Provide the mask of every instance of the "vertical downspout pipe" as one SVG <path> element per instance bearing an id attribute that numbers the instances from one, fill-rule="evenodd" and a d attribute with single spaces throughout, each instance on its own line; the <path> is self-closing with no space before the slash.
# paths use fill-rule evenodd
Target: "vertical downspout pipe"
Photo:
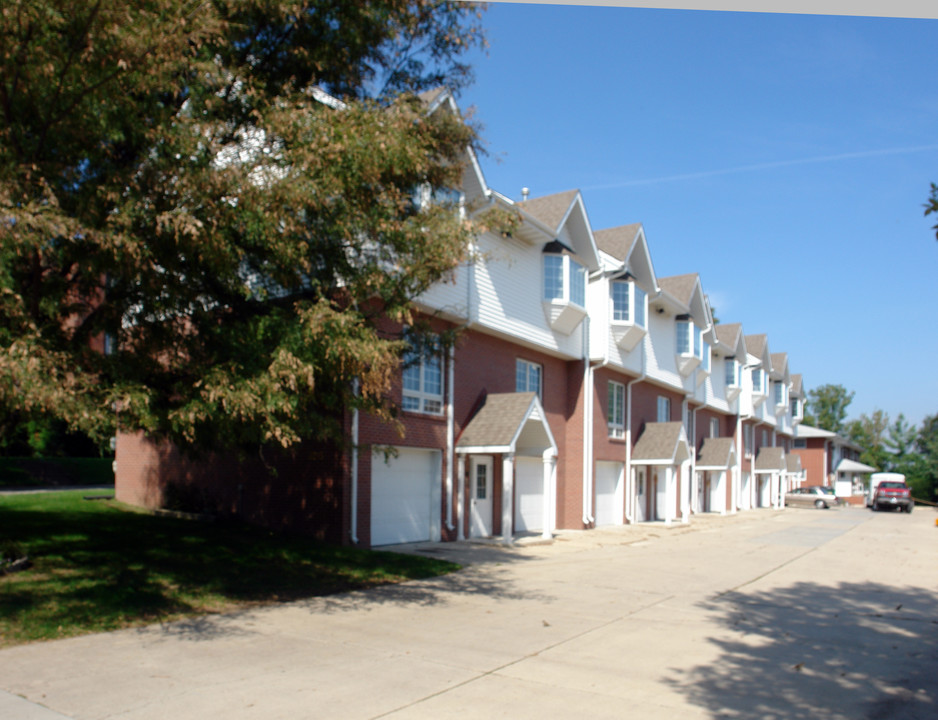
<path id="1" fill-rule="evenodd" d="M 593 471 L 592 464 L 592 399 L 593 395 L 592 388 L 593 373 L 589 360 L 589 316 L 587 315 L 583 322 L 582 340 L 583 344 L 584 376 L 584 387 L 583 450 L 583 522 L 586 527 L 595 522 L 592 513 L 592 496 L 593 490 L 592 475 Z"/>
<path id="2" fill-rule="evenodd" d="M 641 368 L 640 375 L 628 383 L 626 387 L 626 441 L 625 445 L 626 455 L 626 465 L 625 470 L 627 479 L 626 484 L 627 499 L 626 506 L 626 518 L 629 523 L 635 523 L 635 503 L 634 482 L 631 463 L 632 445 L 632 386 L 645 380 L 647 376 L 646 367 L 646 356 L 645 343 L 646 337 L 641 340 Z"/>
<path id="3" fill-rule="evenodd" d="M 358 470 L 359 448 L 359 411 L 357 407 L 353 410 L 351 433 L 352 437 L 351 458 L 351 483 L 350 536 L 351 542 L 356 545 L 360 543 L 357 533 L 358 505 Z M 357 397 L 359 393 L 359 381 L 356 377 L 353 381 L 353 394 Z"/>
<path id="4" fill-rule="evenodd" d="M 447 419 L 447 445 L 445 477 L 446 507 L 446 529 L 451 532 L 456 529 L 452 522 L 453 507 L 453 492 L 454 442 L 454 355 L 454 347 L 450 345 L 447 355 L 447 368 L 448 372 L 447 383 L 447 403 L 446 407 Z"/>

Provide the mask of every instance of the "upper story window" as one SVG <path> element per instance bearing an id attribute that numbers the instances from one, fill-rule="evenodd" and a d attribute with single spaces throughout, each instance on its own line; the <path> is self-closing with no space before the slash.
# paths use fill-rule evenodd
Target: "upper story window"
<path id="1" fill-rule="evenodd" d="M 733 358 L 727 358 L 725 362 L 725 384 L 729 387 L 738 387 L 740 383 L 741 367 L 737 360 Z"/>
<path id="2" fill-rule="evenodd" d="M 430 414 L 441 414 L 443 405 L 441 358 L 438 352 L 411 350 L 404 355 L 402 381 L 402 408 L 405 410 Z"/>
<path id="3" fill-rule="evenodd" d="M 544 299 L 570 302 L 585 308 L 586 280 L 586 268 L 567 254 L 544 254 Z"/>
<path id="4" fill-rule="evenodd" d="M 780 407 L 787 405 L 787 388 L 785 384 L 781 382 L 774 383 L 773 392 L 775 404 Z"/>
<path id="5" fill-rule="evenodd" d="M 790 403 L 790 410 L 792 418 L 801 418 L 802 414 L 801 401 L 797 398 L 791 398 Z"/>
<path id="6" fill-rule="evenodd" d="M 719 436 L 719 420 L 716 418 L 711 418 L 710 423 L 710 437 L 715 438 Z"/>
<path id="7" fill-rule="evenodd" d="M 703 340 L 703 331 L 690 320 L 678 320 L 676 323 L 676 350 L 678 354 L 696 357 L 706 363 L 706 368 L 709 369 L 709 343 Z"/>
<path id="8" fill-rule="evenodd" d="M 806 440 L 802 438 L 800 439 L 796 438 L 793 442 L 794 448 L 799 449 L 804 449 L 807 447 Z"/>
<path id="9" fill-rule="evenodd" d="M 753 450 L 753 425 L 744 425 L 743 431 L 744 449 L 745 454 L 751 455 Z"/>
<path id="10" fill-rule="evenodd" d="M 657 399 L 657 422 L 670 422 L 671 413 L 670 408 L 670 398 L 663 396 L 659 396 Z"/>
<path id="11" fill-rule="evenodd" d="M 678 321 L 676 324 L 676 352 L 683 355 L 691 355 L 691 329 L 692 323 L 689 321 Z"/>
<path id="12" fill-rule="evenodd" d="M 711 369 L 711 355 L 710 344 L 706 341 L 702 339 L 702 333 L 700 333 L 701 337 L 701 367 L 705 372 L 709 373 Z"/>
<path id="13" fill-rule="evenodd" d="M 752 380 L 753 392 L 756 394 L 764 394 L 765 390 L 764 381 L 764 374 L 761 368 L 754 368 L 752 371 Z"/>
<path id="14" fill-rule="evenodd" d="M 624 438 L 625 396 L 625 385 L 611 380 L 608 384 L 608 409 L 607 416 L 609 436 L 615 438 Z"/>
<path id="15" fill-rule="evenodd" d="M 612 317 L 613 322 L 623 322 L 635 324 L 643 328 L 646 326 L 646 314 L 647 294 L 633 282 L 626 280 L 614 280 L 611 284 L 612 306 L 613 306 Z"/>
<path id="16" fill-rule="evenodd" d="M 761 432 L 761 440 L 760 447 L 764 447 L 768 445 L 768 431 L 764 429 Z"/>
<path id="17" fill-rule="evenodd" d="M 516 392 L 534 392 L 541 398 L 542 376 L 542 369 L 541 365 L 522 359 L 516 359 Z"/>

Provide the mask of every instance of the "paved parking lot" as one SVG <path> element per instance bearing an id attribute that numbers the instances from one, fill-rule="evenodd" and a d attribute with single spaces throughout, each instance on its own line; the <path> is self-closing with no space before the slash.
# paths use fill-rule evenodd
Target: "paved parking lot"
<path id="1" fill-rule="evenodd" d="M 559 535 L 555 542 L 510 548 L 470 544 L 418 545 L 400 549 L 457 559 L 468 567 L 448 577 L 165 625 L 11 648 L 0 653 L 0 717 L 29 720 L 264 718 L 592 717 L 597 718 L 935 718 L 938 714 L 938 593 L 936 512 L 920 508 L 910 515 L 846 508 L 833 510 L 760 510 L 729 517 L 696 516 L 690 527 L 650 525 Z"/>

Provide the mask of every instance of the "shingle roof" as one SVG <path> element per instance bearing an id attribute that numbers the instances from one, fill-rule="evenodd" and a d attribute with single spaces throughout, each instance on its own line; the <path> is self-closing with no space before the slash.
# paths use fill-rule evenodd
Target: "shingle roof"
<path id="1" fill-rule="evenodd" d="M 674 297 L 685 305 L 690 305 L 691 300 L 699 275 L 696 273 L 667 277 L 658 279 L 659 286 L 666 292 Z"/>
<path id="2" fill-rule="evenodd" d="M 765 472 L 784 471 L 787 467 L 785 457 L 784 449 L 780 447 L 761 447 L 758 452 L 755 463 L 755 470 Z"/>
<path id="3" fill-rule="evenodd" d="M 439 86 L 435 88 L 430 89 L 418 94 L 418 98 L 427 105 L 432 105 L 435 100 L 442 94 L 447 91 L 447 88 L 443 86 Z"/>
<path id="4" fill-rule="evenodd" d="M 638 237 L 641 223 L 634 223 L 627 225 L 594 231 L 594 238 L 599 249 L 620 260 L 625 260 L 628 256 Z"/>
<path id="5" fill-rule="evenodd" d="M 648 423 L 633 450 L 632 461 L 668 460 L 674 458 L 682 441 L 682 422 L 666 422 L 664 423 Z"/>
<path id="6" fill-rule="evenodd" d="M 720 343 L 735 349 L 737 345 L 738 338 L 741 331 L 741 323 L 733 323 L 731 324 L 719 324 L 715 326 L 715 330 L 717 339 Z"/>
<path id="7" fill-rule="evenodd" d="M 511 443 L 528 414 L 535 396 L 533 392 L 505 393 L 488 395 L 483 406 L 464 429 L 457 443 L 457 447 L 476 447 L 507 446 Z"/>
<path id="8" fill-rule="evenodd" d="M 561 222 L 565 216 L 577 194 L 579 190 L 572 190 L 532 199 L 519 203 L 518 207 L 554 231 L 558 230 Z"/>
<path id="9" fill-rule="evenodd" d="M 725 468 L 730 467 L 732 463 L 734 446 L 732 438 L 713 437 L 705 439 L 703 444 L 698 454 L 696 466 L 699 468 Z"/>
<path id="10" fill-rule="evenodd" d="M 792 386 L 791 391 L 792 395 L 799 396 L 802 394 L 803 388 L 803 382 L 801 374 L 792 374 L 791 377 Z"/>
<path id="11" fill-rule="evenodd" d="M 758 334 L 754 335 L 748 335 L 744 337 L 746 348 L 748 353 L 757 357 L 762 357 L 766 349 L 767 337 L 765 334 Z"/>
<path id="12" fill-rule="evenodd" d="M 787 353 L 774 353 L 770 354 L 772 370 L 778 372 L 783 373 L 787 370 L 788 358 Z"/>
<path id="13" fill-rule="evenodd" d="M 802 469 L 801 459 L 800 455 L 791 453 L 786 456 L 786 463 L 788 472 L 793 473 L 800 473 Z"/>

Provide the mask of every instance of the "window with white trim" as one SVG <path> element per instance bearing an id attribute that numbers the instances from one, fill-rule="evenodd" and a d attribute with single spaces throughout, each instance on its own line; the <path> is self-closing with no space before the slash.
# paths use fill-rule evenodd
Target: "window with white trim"
<path id="1" fill-rule="evenodd" d="M 744 451 L 746 455 L 751 455 L 753 450 L 753 425 L 744 425 L 743 431 Z"/>
<path id="2" fill-rule="evenodd" d="M 441 362 L 439 353 L 428 350 L 420 351 L 414 349 L 407 352 L 404 357 L 402 379 L 402 409 L 409 411 L 431 414 L 441 414 L 443 407 L 443 388 Z"/>
<path id="3" fill-rule="evenodd" d="M 676 326 L 676 353 L 684 355 L 691 355 L 691 321 L 677 321 Z"/>
<path id="4" fill-rule="evenodd" d="M 534 392 L 541 398 L 542 378 L 542 369 L 541 365 L 522 359 L 516 359 L 516 392 Z"/>
<path id="5" fill-rule="evenodd" d="M 612 322 L 622 322 L 631 323 L 645 329 L 646 323 L 646 302 L 647 294 L 633 282 L 628 280 L 614 280 L 611 284 L 612 312 Z"/>
<path id="6" fill-rule="evenodd" d="M 608 407 L 607 416 L 609 436 L 613 438 L 624 438 L 625 398 L 625 385 L 614 381 L 609 381 L 608 386 Z"/>
<path id="7" fill-rule="evenodd" d="M 706 341 L 701 339 L 701 351 L 702 369 L 709 373 L 711 369 L 711 351 L 710 344 Z"/>
<path id="8" fill-rule="evenodd" d="M 719 419 L 715 418 L 710 418 L 710 437 L 713 438 L 719 437 Z"/>
<path id="9" fill-rule="evenodd" d="M 658 396 L 657 401 L 657 422 L 670 422 L 671 413 L 670 406 L 670 398 L 663 396 Z"/>
<path id="10" fill-rule="evenodd" d="M 569 302 L 585 308 L 586 268 L 570 256 L 565 254 L 561 255 L 548 253 L 544 256 L 544 300 L 550 301 L 556 300 Z"/>
<path id="11" fill-rule="evenodd" d="M 752 371 L 752 380 L 753 392 L 757 394 L 764 394 L 764 375 L 761 368 L 754 368 Z"/>
<path id="12" fill-rule="evenodd" d="M 776 382 L 773 387 L 774 399 L 776 406 L 783 406 L 787 404 L 786 399 L 786 392 L 787 388 L 783 382 Z"/>
<path id="13" fill-rule="evenodd" d="M 725 362 L 725 382 L 728 387 L 738 387 L 740 383 L 740 374 L 741 370 L 739 362 L 733 358 L 727 358 Z"/>

